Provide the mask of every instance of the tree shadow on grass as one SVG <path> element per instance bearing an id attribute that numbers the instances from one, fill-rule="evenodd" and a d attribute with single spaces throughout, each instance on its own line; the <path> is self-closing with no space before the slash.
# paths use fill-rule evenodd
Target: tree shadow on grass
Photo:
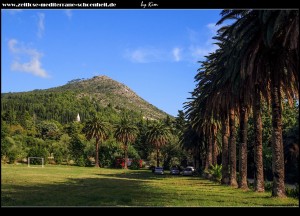
<path id="1" fill-rule="evenodd" d="M 163 180 L 167 178 L 171 178 L 189 180 L 195 180 L 199 181 L 200 180 L 204 180 L 201 184 L 205 185 L 214 186 L 222 186 L 222 185 L 212 181 L 210 181 L 204 178 L 196 176 L 188 176 L 176 175 L 172 175 L 166 172 L 162 175 L 152 173 L 151 171 L 145 170 L 140 170 L 138 171 L 134 170 L 134 172 L 127 172 L 110 174 L 97 174 L 95 175 L 101 176 L 105 176 L 119 178 L 133 179 L 146 180 Z"/>
<path id="2" fill-rule="evenodd" d="M 14 186 L 10 185 L 2 185 L 1 204 L 3 206 L 162 206 L 167 198 L 168 194 L 158 190 L 157 189 L 143 183 L 143 181 L 136 179 L 129 179 L 111 178 L 107 176 L 103 178 L 94 178 L 78 179 L 70 178 L 64 183 L 59 182 L 51 184 L 42 184 L 27 186 L 22 186 L 18 185 Z"/>
<path id="3" fill-rule="evenodd" d="M 162 180 L 166 178 L 169 178 L 170 176 L 165 174 L 163 175 L 155 174 L 150 171 L 149 172 L 145 171 L 141 171 L 139 172 L 126 172 L 114 174 L 95 174 L 98 176 L 102 176 L 118 178 L 125 179 L 143 180 Z"/>

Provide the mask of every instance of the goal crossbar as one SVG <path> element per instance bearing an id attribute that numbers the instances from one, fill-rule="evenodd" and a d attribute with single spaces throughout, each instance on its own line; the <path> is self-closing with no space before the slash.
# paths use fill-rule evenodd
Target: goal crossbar
<path id="1" fill-rule="evenodd" d="M 28 167 L 30 167 L 30 159 L 41 159 L 42 163 L 42 169 L 44 166 L 44 158 L 42 157 L 28 157 Z"/>

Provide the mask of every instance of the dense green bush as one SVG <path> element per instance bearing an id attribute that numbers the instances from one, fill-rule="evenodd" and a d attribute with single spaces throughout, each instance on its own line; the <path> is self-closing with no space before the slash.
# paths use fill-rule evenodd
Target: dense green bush
<path id="1" fill-rule="evenodd" d="M 120 144 L 116 142 L 112 139 L 108 140 L 100 145 L 99 152 L 99 157 L 100 165 L 103 167 L 115 167 L 116 163 L 116 158 L 121 158 L 123 155 L 123 150 Z"/>
<path id="2" fill-rule="evenodd" d="M 140 159 L 136 158 L 133 158 L 131 164 L 129 168 L 135 170 L 136 170 L 140 169 Z"/>
<path id="3" fill-rule="evenodd" d="M 14 163 L 18 160 L 20 160 L 25 157 L 26 157 L 26 153 L 24 148 L 19 140 L 16 140 L 12 137 L 5 137 L 1 142 L 1 159 L 4 159 L 5 162 Z"/>
<path id="4" fill-rule="evenodd" d="M 291 188 L 293 189 L 286 188 L 286 195 L 290 197 L 298 198 L 299 200 L 299 186 L 300 185 L 296 184 L 296 188 Z"/>
<path id="5" fill-rule="evenodd" d="M 212 175 L 213 180 L 218 181 L 216 182 L 221 182 L 222 176 L 222 165 L 215 164 L 217 165 L 214 166 L 213 164 L 208 171 L 208 173 Z"/>
<path id="6" fill-rule="evenodd" d="M 81 167 L 85 167 L 86 165 L 86 161 L 84 157 L 85 156 L 81 156 L 75 160 L 77 165 Z"/>
<path id="7" fill-rule="evenodd" d="M 40 157 L 44 158 L 44 163 L 46 164 L 48 163 L 48 159 L 49 153 L 45 147 L 41 146 L 35 146 L 31 148 L 28 153 L 27 157 Z M 41 164 L 41 161 L 37 159 L 32 159 L 31 162 L 31 164 Z"/>
<path id="8" fill-rule="evenodd" d="M 80 158 L 84 156 L 84 150 L 85 146 L 82 137 L 81 137 L 77 135 L 71 138 L 69 148 L 72 159 L 74 160 L 77 165 L 82 165 L 84 160 Z"/>

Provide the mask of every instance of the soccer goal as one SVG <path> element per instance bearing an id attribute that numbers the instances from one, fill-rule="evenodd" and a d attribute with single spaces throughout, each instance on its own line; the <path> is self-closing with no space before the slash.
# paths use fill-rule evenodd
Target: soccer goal
<path id="1" fill-rule="evenodd" d="M 40 164 L 43 169 L 44 165 L 44 158 L 42 157 L 28 157 L 28 167 L 32 167 L 32 165 L 37 165 L 33 167 L 35 167 L 39 166 Z"/>

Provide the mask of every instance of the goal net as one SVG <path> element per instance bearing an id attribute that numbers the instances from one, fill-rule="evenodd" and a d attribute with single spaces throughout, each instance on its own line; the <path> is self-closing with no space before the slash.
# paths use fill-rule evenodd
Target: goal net
<path id="1" fill-rule="evenodd" d="M 42 157 L 28 157 L 28 167 L 40 167 L 38 166 L 44 167 L 44 158 Z"/>

